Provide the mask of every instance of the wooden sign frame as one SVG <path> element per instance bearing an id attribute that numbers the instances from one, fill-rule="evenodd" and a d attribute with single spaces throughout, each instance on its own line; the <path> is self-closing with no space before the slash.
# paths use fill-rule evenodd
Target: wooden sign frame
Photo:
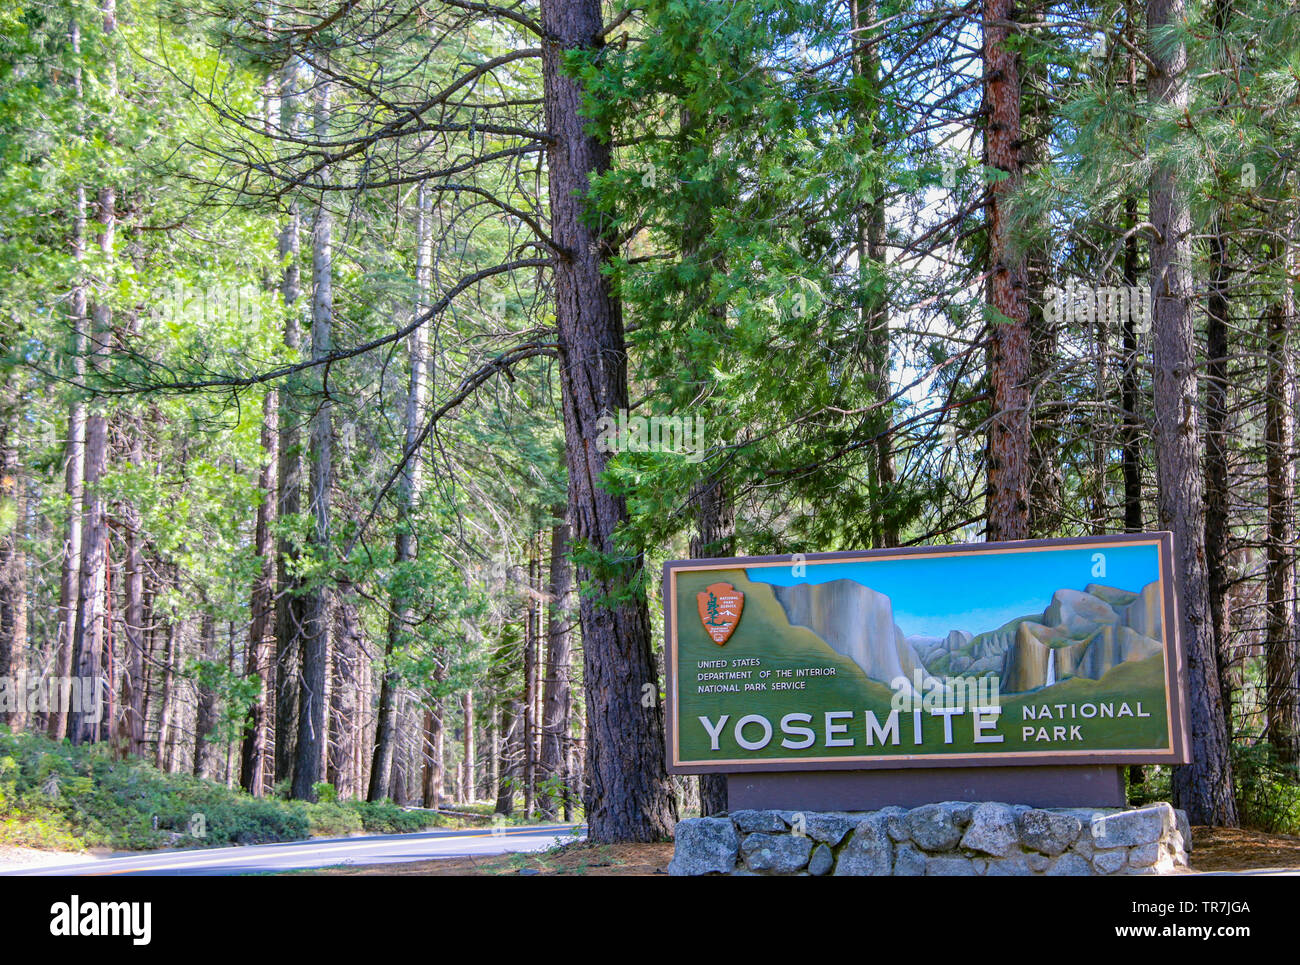
<path id="1" fill-rule="evenodd" d="M 1169 531 L 1092 537 L 914 547 L 868 551 L 667 561 L 663 568 L 663 592 L 665 625 L 666 711 L 666 752 L 669 772 L 677 774 L 955 767 L 1006 767 L 1012 765 L 1124 765 L 1145 763 L 1180 764 L 1190 760 L 1185 692 L 1187 676 L 1186 661 L 1179 633 L 1179 603 L 1173 578 L 1174 539 Z M 981 753 L 901 753 L 811 758 L 798 756 L 705 760 L 684 759 L 680 749 L 680 714 L 679 619 L 697 619 L 694 600 L 678 609 L 677 580 L 682 574 L 702 571 L 748 569 L 804 564 L 809 570 L 820 564 L 925 557 L 939 557 L 1069 549 L 1098 549 L 1146 543 L 1157 547 L 1164 656 L 1165 706 L 1167 740 L 1162 748 L 1083 750 L 1008 751 Z"/>

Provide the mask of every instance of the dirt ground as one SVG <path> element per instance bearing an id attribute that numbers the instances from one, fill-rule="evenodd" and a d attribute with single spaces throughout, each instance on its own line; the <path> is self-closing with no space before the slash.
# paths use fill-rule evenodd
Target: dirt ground
<path id="1" fill-rule="evenodd" d="M 595 845 L 582 843 L 551 852 L 480 858 L 445 859 L 398 865 L 384 865 L 321 869 L 308 874 L 338 875 L 455 876 L 547 875 L 558 876 L 634 876 L 665 875 L 673 850 L 672 843 L 609 845 Z M 1242 871 L 1285 868 L 1300 869 L 1300 838 L 1245 830 L 1198 827 L 1193 830 L 1194 850 L 1191 856 L 1192 870 L 1203 872 Z"/>
<path id="2" fill-rule="evenodd" d="M 1273 834 L 1241 829 L 1194 827 L 1192 835 L 1194 849 L 1190 856 L 1192 870 L 1204 872 L 1238 871 L 1285 868 L 1300 869 L 1300 837 Z"/>

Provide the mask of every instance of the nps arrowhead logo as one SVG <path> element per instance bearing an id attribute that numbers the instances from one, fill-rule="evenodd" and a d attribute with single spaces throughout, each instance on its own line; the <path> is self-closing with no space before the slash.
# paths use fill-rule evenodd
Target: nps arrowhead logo
<path id="1" fill-rule="evenodd" d="M 740 620 L 744 602 L 744 594 L 728 583 L 720 582 L 708 586 L 697 594 L 697 602 L 700 618 L 705 629 L 713 641 L 720 646 L 724 645 L 732 634 Z"/>

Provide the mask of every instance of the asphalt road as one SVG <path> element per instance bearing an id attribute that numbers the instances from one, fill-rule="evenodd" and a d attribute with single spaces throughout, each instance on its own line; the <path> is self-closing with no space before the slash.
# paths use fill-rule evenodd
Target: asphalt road
<path id="1" fill-rule="evenodd" d="M 558 824 L 515 828 L 451 830 L 389 835 L 370 835 L 263 845 L 114 855 L 90 862 L 35 867 L 24 870 L 0 871 L 0 876 L 223 875 L 283 871 L 342 865 L 368 865 L 410 862 L 441 858 L 489 856 L 515 852 L 541 851 L 574 839 L 574 825 Z"/>

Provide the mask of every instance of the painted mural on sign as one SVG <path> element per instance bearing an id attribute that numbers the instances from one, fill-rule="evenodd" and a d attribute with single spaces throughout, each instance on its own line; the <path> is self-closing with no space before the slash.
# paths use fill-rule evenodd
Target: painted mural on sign
<path id="1" fill-rule="evenodd" d="M 1178 688 L 1182 679 L 1169 572 L 1170 539 L 1166 533 L 1119 537 L 721 561 L 677 561 L 665 566 L 669 685 L 669 763 L 678 772 L 752 769 L 1002 763 L 1182 761 L 1185 751 Z"/>

